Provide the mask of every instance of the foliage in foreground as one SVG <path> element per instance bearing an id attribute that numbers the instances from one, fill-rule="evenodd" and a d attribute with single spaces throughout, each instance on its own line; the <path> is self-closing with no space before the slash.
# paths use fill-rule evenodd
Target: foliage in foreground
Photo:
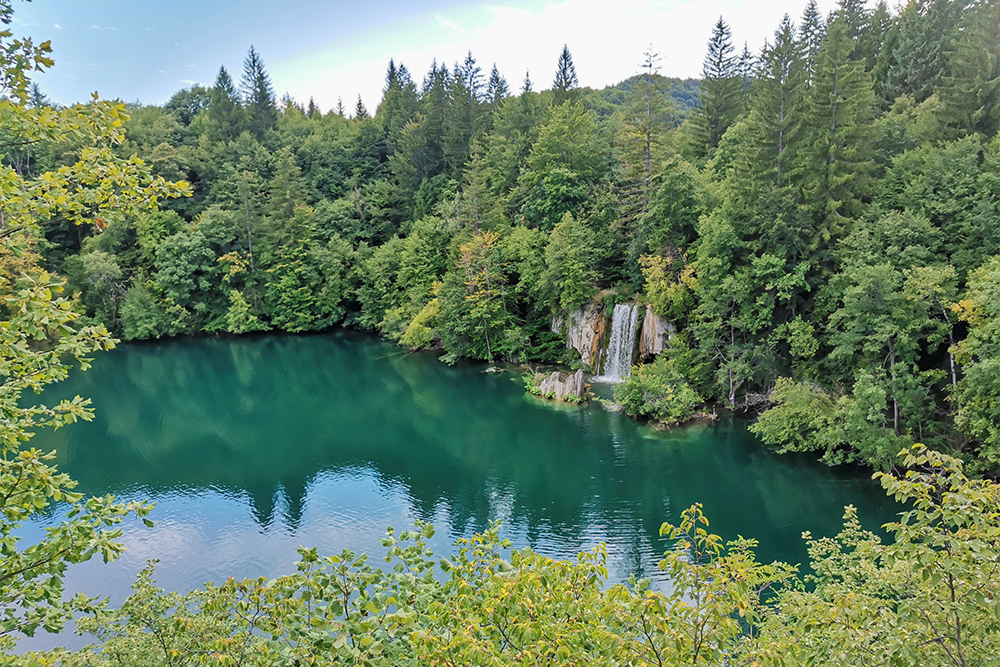
<path id="1" fill-rule="evenodd" d="M 659 565 L 672 581 L 668 591 L 654 590 L 646 580 L 608 586 L 604 546 L 578 556 L 576 562 L 554 561 L 526 549 L 511 550 L 494 527 L 460 543 L 457 555 L 435 560 L 425 541 L 434 534 L 430 524 L 384 537 L 386 567 L 378 568 L 349 550 L 327 558 L 303 547 L 297 573 L 272 580 L 232 580 L 182 595 L 160 591 L 152 584 L 153 564 L 143 572 L 122 608 L 95 607 L 77 626 L 98 636 L 100 642 L 78 653 L 60 652 L 20 657 L 21 664 L 102 665 L 297 665 L 320 664 L 412 665 L 518 665 L 561 664 L 628 665 L 988 665 L 1000 649 L 1000 577 L 1000 487 L 992 482 L 967 479 L 958 461 L 916 445 L 902 452 L 903 475 L 875 474 L 888 494 L 905 505 L 898 521 L 887 525 L 889 540 L 861 528 L 853 507 L 846 507 L 844 529 L 836 537 L 815 539 L 806 534 L 813 574 L 800 581 L 792 565 L 756 561 L 753 540 L 741 538 L 725 544 L 711 533 L 698 504 L 684 511 L 678 526 L 664 524 L 661 531 L 674 545 Z"/>

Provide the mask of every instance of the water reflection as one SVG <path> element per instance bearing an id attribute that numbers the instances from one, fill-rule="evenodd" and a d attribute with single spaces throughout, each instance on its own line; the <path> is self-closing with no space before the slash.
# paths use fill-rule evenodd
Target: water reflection
<path id="1" fill-rule="evenodd" d="M 129 528 L 124 537 L 132 552 L 110 571 L 89 564 L 71 574 L 77 586 L 122 595 L 145 557 L 161 557 L 160 582 L 169 588 L 185 589 L 228 576 L 272 576 L 290 569 L 296 545 L 318 545 L 326 551 L 375 549 L 386 524 L 405 525 L 417 518 L 437 523 L 436 549 L 448 550 L 455 538 L 485 529 L 491 519 L 503 519 L 507 536 L 551 556 L 568 557 L 602 540 L 608 543 L 614 577 L 651 573 L 664 546 L 658 528 L 694 502 L 702 502 L 715 530 L 730 540 L 739 534 L 760 539 L 760 558 L 804 561 L 803 529 L 819 535 L 836 533 L 844 504 L 855 503 L 866 526 L 877 527 L 892 515 L 881 491 L 862 473 L 828 469 L 804 457 L 776 457 L 749 437 L 742 422 L 731 420 L 661 435 L 601 406 L 560 410 L 525 396 L 518 378 L 485 374 L 475 364 L 449 367 L 426 355 L 411 355 L 366 337 L 347 333 L 321 336 L 199 340 L 123 347 L 99 359 L 90 372 L 75 375 L 52 394 L 92 396 L 97 415 L 94 422 L 39 435 L 34 444 L 58 450 L 59 464 L 89 493 L 151 498 L 158 501 L 156 529 Z"/>

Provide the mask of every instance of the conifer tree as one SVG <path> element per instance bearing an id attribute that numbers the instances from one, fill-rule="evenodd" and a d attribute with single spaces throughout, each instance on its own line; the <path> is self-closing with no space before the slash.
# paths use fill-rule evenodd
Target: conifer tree
<path id="1" fill-rule="evenodd" d="M 364 104 L 359 93 L 354 113 L 354 118 L 357 120 L 367 120 L 369 117 L 367 109 Z"/>
<path id="2" fill-rule="evenodd" d="M 484 105 L 485 91 L 482 73 L 470 51 L 461 65 L 455 64 L 453 75 L 450 80 L 449 99 L 445 121 L 445 132 L 444 157 L 449 168 L 457 172 L 468 158 L 473 141 L 485 128 L 485 110 Z"/>
<path id="3" fill-rule="evenodd" d="M 247 108 L 249 124 L 249 129 L 259 141 L 263 140 L 265 133 L 276 125 L 277 119 L 277 111 L 275 105 L 275 95 L 268 75 L 261 58 L 252 45 L 244 62 L 244 70 L 240 85 Z"/>
<path id="4" fill-rule="evenodd" d="M 908 5 L 898 18 L 898 31 L 890 56 L 890 62 L 886 76 L 885 96 L 893 100 L 900 95 L 907 94 L 912 95 L 918 103 L 930 96 L 941 83 L 946 71 L 945 53 L 962 13 L 962 3 L 951 0 L 916 0 Z"/>
<path id="5" fill-rule="evenodd" d="M 578 87 L 578 80 L 572 58 L 567 45 L 565 45 L 559 56 L 555 78 L 553 83 L 554 103 L 560 104 L 568 100 L 572 99 L 573 95 L 572 91 Z"/>
<path id="6" fill-rule="evenodd" d="M 803 66 L 805 77 L 805 84 L 810 86 L 815 74 L 816 59 L 825 34 L 825 22 L 819 10 L 816 0 L 810 0 L 804 11 L 798 31 L 798 39 L 804 59 Z"/>
<path id="7" fill-rule="evenodd" d="M 718 146 L 722 136 L 738 117 L 741 111 L 742 83 L 740 79 L 729 27 L 720 16 L 713 30 L 703 68 L 703 77 L 699 94 L 699 106 L 693 115 L 694 133 L 693 143 L 696 150 L 701 156 L 709 156 Z"/>
<path id="8" fill-rule="evenodd" d="M 977 132 L 989 137 L 994 136 L 1000 129 L 1000 4 L 987 0 L 981 0 L 966 10 L 958 35 L 951 49 L 947 54 L 947 74 L 943 76 L 938 91 L 942 104 L 942 118 L 947 127 L 956 135 Z"/>
<path id="9" fill-rule="evenodd" d="M 321 113 L 318 107 L 315 102 L 313 97 L 310 97 L 309 102 L 306 109 L 306 113 L 307 117 L 311 118 L 315 118 L 320 117 Z"/>
<path id="10" fill-rule="evenodd" d="M 872 81 L 862 62 L 851 58 L 855 43 L 849 37 L 850 25 L 841 17 L 830 25 L 819 54 L 816 79 L 808 94 L 804 124 L 804 146 L 797 162 L 807 208 L 814 217 L 814 227 L 808 240 L 810 251 L 820 254 L 817 260 L 821 265 L 827 261 L 830 244 L 847 233 L 851 219 L 859 214 L 863 198 L 870 193 L 872 172 L 874 167 L 872 156 L 874 94 Z"/>
<path id="11" fill-rule="evenodd" d="M 525 77 L 522 84 L 521 93 L 522 96 L 526 95 L 532 91 L 532 82 L 530 78 L 530 71 L 526 70 Z"/>
<path id="12" fill-rule="evenodd" d="M 240 98 L 232 79 L 224 66 L 221 66 L 210 94 L 210 100 L 208 114 L 212 127 L 209 133 L 210 138 L 217 141 L 230 141 L 239 135 L 243 128 L 244 114 Z"/>
<path id="13" fill-rule="evenodd" d="M 487 100 L 490 104 L 493 110 L 496 111 L 503 100 L 510 96 L 510 90 L 506 80 L 499 72 L 494 62 L 487 85 Z"/>
<path id="14" fill-rule="evenodd" d="M 342 97 L 338 96 L 337 106 L 336 107 L 335 112 L 339 117 L 344 118 L 345 116 L 345 108 L 343 104 Z"/>
<path id="15" fill-rule="evenodd" d="M 761 57 L 761 66 L 752 103 L 754 120 L 761 130 L 761 143 L 751 159 L 757 164 L 754 170 L 743 175 L 749 179 L 752 173 L 764 173 L 766 181 L 771 185 L 779 188 L 786 184 L 799 133 L 805 89 L 804 54 L 804 45 L 796 40 L 794 26 L 786 13 L 774 35 L 774 44 L 766 47 Z"/>

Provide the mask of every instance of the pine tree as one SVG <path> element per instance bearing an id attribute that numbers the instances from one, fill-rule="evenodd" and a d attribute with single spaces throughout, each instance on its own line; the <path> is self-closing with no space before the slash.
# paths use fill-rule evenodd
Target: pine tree
<path id="1" fill-rule="evenodd" d="M 391 59 L 386 74 L 386 84 L 383 90 L 383 97 L 375 115 L 380 120 L 385 137 L 387 150 L 390 155 L 396 150 L 403 128 L 416 116 L 418 109 L 418 97 L 415 85 L 412 81 L 407 68 L 401 62 L 398 67 Z"/>
<path id="2" fill-rule="evenodd" d="M 555 78 L 553 83 L 554 103 L 560 104 L 575 97 L 573 91 L 578 85 L 578 80 L 572 58 L 567 45 L 565 45 L 559 56 Z"/>
<path id="3" fill-rule="evenodd" d="M 780 189 L 787 182 L 789 169 L 799 135 L 805 87 L 805 58 L 803 53 L 804 45 L 796 40 L 794 26 L 786 13 L 774 35 L 774 44 L 765 48 L 761 58 L 760 72 L 752 102 L 753 114 L 762 132 L 762 142 L 752 159 L 757 163 L 757 167 L 752 173 L 764 173 L 766 182 Z"/>
<path id="4" fill-rule="evenodd" d="M 720 16 L 708 45 L 708 50 L 703 67 L 703 77 L 699 93 L 699 106 L 693 114 L 694 135 L 693 145 L 700 156 L 710 156 L 718 146 L 721 137 L 740 115 L 742 84 L 735 59 L 729 27 Z"/>
<path id="5" fill-rule="evenodd" d="M 263 63 L 255 48 L 251 45 L 244 63 L 244 70 L 240 85 L 247 108 L 249 119 L 249 129 L 259 141 L 263 140 L 265 133 L 277 124 L 277 111 L 275 105 L 275 95 L 270 80 Z"/>
<path id="6" fill-rule="evenodd" d="M 818 8 L 816 0 L 809 0 L 804 12 L 798 31 L 798 39 L 804 58 L 805 85 L 811 85 L 815 75 L 816 59 L 825 34 L 825 22 Z"/>
<path id="7" fill-rule="evenodd" d="M 487 85 L 487 100 L 491 105 L 493 110 L 496 111 L 503 100 L 510 96 L 510 90 L 506 80 L 499 72 L 494 62 Z"/>
<path id="8" fill-rule="evenodd" d="M 306 113 L 307 117 L 312 118 L 317 118 L 321 116 L 321 113 L 318 106 L 316 104 L 313 97 L 310 97 L 309 102 L 306 109 Z"/>
<path id="9" fill-rule="evenodd" d="M 461 65 L 455 64 L 453 76 L 450 81 L 448 106 L 445 121 L 445 130 L 444 157 L 449 168 L 456 172 L 468 159 L 473 141 L 485 128 L 485 112 L 484 103 L 485 93 L 482 73 L 470 51 Z"/>
<path id="10" fill-rule="evenodd" d="M 448 106 L 448 91 L 450 87 L 450 74 L 446 66 L 438 66 L 435 60 L 424 79 L 420 101 L 422 117 L 421 121 L 422 139 L 426 151 L 429 175 L 437 175 L 444 167 L 445 122 Z"/>
<path id="11" fill-rule="evenodd" d="M 870 24 L 871 13 L 867 7 L 867 0 L 839 0 L 838 7 L 834 16 L 845 23 L 848 37 L 855 45 L 865 36 Z M 858 53 L 854 51 L 853 56 L 858 57 Z"/>
<path id="12" fill-rule="evenodd" d="M 816 79 L 808 95 L 804 119 L 804 146 L 797 161 L 807 209 L 813 216 L 815 226 L 808 241 L 810 250 L 817 254 L 817 262 L 824 265 L 829 258 L 828 250 L 837 239 L 843 237 L 849 229 L 851 219 L 859 214 L 863 198 L 870 193 L 872 172 L 874 167 L 872 156 L 874 95 L 872 80 L 863 63 L 850 57 L 855 45 L 849 36 L 850 25 L 843 19 L 837 19 L 831 24 L 819 53 Z"/>
<path id="13" fill-rule="evenodd" d="M 525 77 L 522 84 L 521 93 L 522 97 L 526 95 L 532 91 L 532 82 L 530 78 L 530 72 L 526 69 Z"/>
<path id="14" fill-rule="evenodd" d="M 960 30 L 952 48 L 946 55 L 948 73 L 943 77 L 938 91 L 942 104 L 942 118 L 947 127 L 956 135 L 977 132 L 989 137 L 995 136 L 1000 128 L 1000 4 L 990 0 L 981 0 L 965 11 Z"/>
<path id="15" fill-rule="evenodd" d="M 357 120 L 367 120 L 369 117 L 367 109 L 364 104 L 359 93 L 358 97 L 357 102 L 354 113 L 354 118 Z"/>
<path id="16" fill-rule="evenodd" d="M 343 104 L 342 97 L 338 95 L 337 105 L 335 111 L 339 117 L 344 118 L 345 116 L 345 108 Z"/>
<path id="17" fill-rule="evenodd" d="M 232 79 L 223 65 L 217 75 L 213 88 L 211 89 L 208 116 L 211 123 L 210 138 L 216 141 L 228 141 L 238 137 L 243 128 L 244 120 L 244 114 L 241 101 Z"/>
<path id="18" fill-rule="evenodd" d="M 885 96 L 892 100 L 903 94 L 912 95 L 918 103 L 930 96 L 942 82 L 947 66 L 945 54 L 962 14 L 962 3 L 951 0 L 917 0 L 905 8 L 898 20 L 898 31 L 886 75 Z"/>
<path id="19" fill-rule="evenodd" d="M 643 219 L 649 212 L 652 177 L 659 160 L 660 148 L 665 122 L 671 110 L 671 106 L 658 73 L 660 57 L 650 45 L 644 53 L 640 73 L 631 89 L 627 104 L 621 112 L 622 126 L 619 141 L 618 157 L 621 167 L 619 194 L 622 221 L 627 229 L 633 220 Z"/>

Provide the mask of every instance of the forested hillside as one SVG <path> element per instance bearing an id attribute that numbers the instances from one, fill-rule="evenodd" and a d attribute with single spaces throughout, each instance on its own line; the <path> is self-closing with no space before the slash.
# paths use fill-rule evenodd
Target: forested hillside
<path id="1" fill-rule="evenodd" d="M 669 350 L 630 382 L 626 405 L 633 414 L 685 416 L 704 401 L 764 411 L 754 429 L 768 442 L 788 450 L 818 450 L 829 463 L 857 460 L 885 469 L 899 449 L 918 441 L 965 458 L 982 472 L 1000 466 L 1000 139 L 1000 8 L 990 1 L 919 0 L 897 12 L 847 0 L 826 18 L 810 3 L 799 20 L 786 17 L 759 51 L 738 53 L 722 18 L 711 31 L 701 82 L 669 80 L 651 46 L 638 73 L 606 91 L 580 89 L 569 50 L 558 55 L 553 80 L 512 82 L 469 57 L 452 65 L 432 63 L 422 76 L 390 60 L 381 104 L 370 114 L 359 101 L 324 113 L 310 101 L 276 100 L 261 55 L 251 48 L 238 78 L 221 68 L 213 87 L 181 90 L 164 106 L 132 106 L 119 154 L 143 158 L 160 177 L 190 181 L 194 195 L 141 215 L 109 217 L 95 227 L 52 221 L 43 255 L 53 270 L 67 275 L 88 315 L 129 341 L 202 332 L 307 331 L 342 325 L 373 330 L 410 348 L 440 347 L 446 358 L 574 363 L 552 321 L 590 301 L 644 300 L 680 331 Z M 9 151 L 7 161 L 23 174 L 74 161 L 78 146 L 66 140 Z"/>

